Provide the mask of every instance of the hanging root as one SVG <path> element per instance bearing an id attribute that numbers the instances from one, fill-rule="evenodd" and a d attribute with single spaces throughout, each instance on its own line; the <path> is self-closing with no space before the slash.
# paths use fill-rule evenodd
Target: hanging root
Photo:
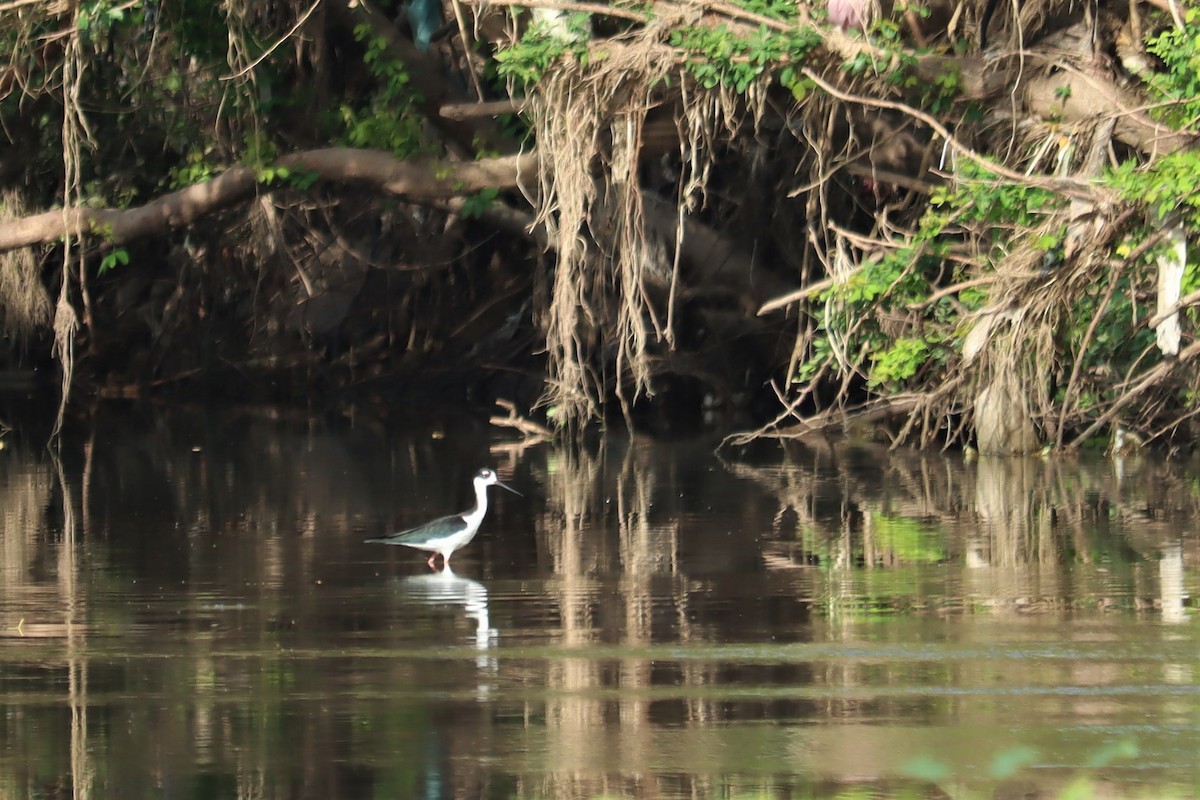
<path id="1" fill-rule="evenodd" d="M 534 198 L 538 222 L 546 227 L 556 260 L 543 320 L 548 354 L 548 388 L 541 404 L 556 409 L 556 420 L 569 427 L 599 417 L 607 396 L 615 394 L 628 421 L 632 404 L 643 394 L 651 394 L 652 349 L 673 344 L 673 291 L 678 279 L 679 257 L 649 235 L 643 211 L 643 197 L 639 179 L 639 160 L 643 155 L 643 128 L 649 111 L 664 100 L 664 86 L 689 86 L 689 78 L 679 64 L 677 52 L 658 41 L 666 27 L 653 25 L 624 37 L 605 41 L 605 57 L 584 65 L 564 64 L 539 80 L 529 104 L 543 166 L 538 196 Z M 679 205 L 692 209 L 702 198 L 712 151 L 708 145 L 721 133 L 735 130 L 744 114 L 744 104 L 731 90 L 713 90 L 684 101 L 678 118 L 684 174 Z"/>

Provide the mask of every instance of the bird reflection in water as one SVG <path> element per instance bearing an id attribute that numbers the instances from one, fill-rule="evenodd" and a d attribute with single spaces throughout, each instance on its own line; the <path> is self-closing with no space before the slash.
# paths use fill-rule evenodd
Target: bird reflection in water
<path id="1" fill-rule="evenodd" d="M 473 642 L 476 648 L 483 651 L 494 645 L 498 632 L 489 625 L 488 592 L 485 586 L 477 581 L 459 576 L 447 567 L 435 573 L 407 577 L 398 581 L 397 593 L 400 598 L 434 608 L 462 608 L 466 618 L 475 622 Z M 477 659 L 477 665 L 481 668 L 496 668 L 495 660 L 481 654 Z"/>

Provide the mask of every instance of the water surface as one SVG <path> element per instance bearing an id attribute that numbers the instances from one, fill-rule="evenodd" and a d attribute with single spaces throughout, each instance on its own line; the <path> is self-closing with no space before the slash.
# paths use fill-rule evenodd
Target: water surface
<path id="1" fill-rule="evenodd" d="M 354 417 L 332 421 L 263 410 L 191 411 L 107 417 L 57 456 L 14 435 L 0 453 L 0 798 L 37 797 L 459 798 L 932 797 L 1196 797 L 1200 780 L 1200 634 L 1193 600 L 1200 585 L 1199 483 L 1195 468 L 1156 460 L 982 461 L 845 444 L 714 453 L 715 442 L 662 443 L 616 436 L 593 448 L 525 447 L 466 413 L 401 425 Z M 497 492 L 479 538 L 453 558 L 454 573 L 431 573 L 421 552 L 361 542 L 469 504 L 470 477 L 486 463 L 526 497 Z"/>

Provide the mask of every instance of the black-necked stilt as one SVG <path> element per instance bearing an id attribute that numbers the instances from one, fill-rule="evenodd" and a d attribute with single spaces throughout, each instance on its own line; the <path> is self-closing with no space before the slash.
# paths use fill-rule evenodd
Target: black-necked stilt
<path id="1" fill-rule="evenodd" d="M 473 478 L 476 500 L 475 505 L 467 511 L 442 517 L 413 528 L 382 537 L 365 540 L 370 543 L 401 545 L 432 552 L 428 562 L 431 569 L 435 569 L 435 558 L 440 553 L 443 557 L 443 566 L 448 567 L 449 558 L 454 551 L 466 545 L 474 538 L 487 511 L 487 486 L 496 485 L 520 496 L 519 492 L 499 480 L 495 472 L 489 468 L 482 468 Z"/>

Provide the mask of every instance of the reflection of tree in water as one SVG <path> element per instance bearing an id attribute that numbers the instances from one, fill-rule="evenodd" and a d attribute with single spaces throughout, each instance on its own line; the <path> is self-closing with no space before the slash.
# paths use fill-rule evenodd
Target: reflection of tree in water
<path id="1" fill-rule="evenodd" d="M 1200 512 L 1200 501 L 1183 472 L 1173 465 L 1152 459 L 1071 461 L 991 457 L 973 461 L 845 443 L 790 449 L 782 462 L 768 465 L 723 461 L 730 474 L 758 485 L 777 505 L 770 538 L 763 546 L 763 562 L 772 569 L 820 566 L 841 570 L 863 567 L 871 569 L 935 562 L 964 566 L 967 591 L 987 604 L 1028 606 L 1039 598 L 1058 598 L 1052 603 L 1071 602 L 1076 595 L 1100 595 L 1102 604 L 1116 602 L 1110 594 L 1136 595 L 1145 591 L 1128 576 L 1124 585 L 1065 587 L 1067 561 L 1090 563 L 1099 557 L 1128 565 L 1141 560 L 1157 563 L 1162 555 L 1181 552 L 1183 561 L 1199 559 L 1200 544 L 1187 522 Z"/>
<path id="2" fill-rule="evenodd" d="M 33 573 L 43 565 L 39 563 L 45 552 L 39 545 L 39 531 L 43 528 L 56 481 L 50 466 L 34 459 L 27 454 L 10 448 L 0 452 L 0 537 L 0 597 L 4 601 L 0 609 L 0 629 L 10 630 L 16 627 L 21 617 L 21 609 L 47 601 L 53 605 L 59 603 L 59 594 L 44 582 L 32 579 Z"/>
<path id="3" fill-rule="evenodd" d="M 43 640 L 48 646 L 27 678 L 35 674 L 51 685 L 62 686 L 65 671 L 65 704 L 69 713 L 68 743 L 56 752 L 69 754 L 70 795 L 77 800 L 89 799 L 95 778 L 88 742 L 89 671 L 88 644 L 92 628 L 89 618 L 88 580 L 79 573 L 86 567 L 85 539 L 79 523 L 78 481 L 70 481 L 55 450 L 34 453 L 19 448 L 4 453 L 0 463 L 0 547 L 3 557 L 0 572 L 0 630 L 8 637 Z M 31 763 L 17 753 L 16 764 L 0 764 L 0 774 L 38 776 L 41 763 Z M 25 780 L 26 787 L 37 786 L 37 780 Z M 53 529 L 54 536 L 43 535 Z"/>
<path id="4" fill-rule="evenodd" d="M 635 648 L 655 643 L 658 626 L 669 620 L 668 638 L 687 637 L 689 584 L 680 576 L 680 518 L 660 502 L 679 485 L 670 465 L 650 443 L 635 439 L 626 443 L 610 440 L 596 450 L 557 449 L 547 457 L 546 505 L 538 536 L 555 577 L 553 591 L 562 624 L 561 644 L 582 649 L 604 644 Z M 554 659 L 544 677 L 550 689 L 545 712 L 548 746 L 546 775 L 528 794 L 562 797 L 590 797 L 599 794 L 637 795 L 654 766 L 646 760 L 656 751 L 652 704 L 641 692 L 655 684 L 654 664 L 639 655 L 602 660 L 582 655 L 578 658 Z M 564 768 L 563 764 L 578 764 L 582 753 L 595 764 L 621 764 L 621 774 Z M 597 696 L 597 690 L 620 688 L 618 698 Z M 684 669 L 712 670 L 711 665 Z M 704 682 L 689 674 L 683 680 Z"/>
<path id="5" fill-rule="evenodd" d="M 715 462 L 646 442 L 610 440 L 597 451 L 530 451 L 521 459 L 547 496 L 517 507 L 535 512 L 536 550 L 511 559 L 521 583 L 504 577 L 508 564 L 479 554 L 461 581 L 421 573 L 415 600 L 447 609 L 415 617 L 436 624 L 418 632 L 397 623 L 395 582 L 411 565 L 400 558 L 343 575 L 366 584 L 327 592 L 366 531 L 355 530 L 354 506 L 396 496 L 376 523 L 458 506 L 460 496 L 429 496 L 394 479 L 429 470 L 429 440 L 406 443 L 385 454 L 394 468 L 359 461 L 353 447 L 306 438 L 303 448 L 246 437 L 242 454 L 192 453 L 183 435 L 164 443 L 155 428 L 129 452 L 100 454 L 95 465 L 63 469 L 73 498 L 92 497 L 78 515 L 74 570 L 64 568 L 60 534 L 45 527 L 72 514 L 58 499 L 54 469 L 31 458 L 23 467 L 0 464 L 0 499 L 6 506 L 0 593 L 8 601 L 45 599 L 39 616 L 65 630 L 63 575 L 74 574 L 77 616 L 120 637 L 98 638 L 77 624 L 76 681 L 68 686 L 65 637 L 50 668 L 61 674 L 60 731 L 35 736 L 39 747 L 60 754 L 50 769 L 88 775 L 88 764 L 67 765 L 69 755 L 137 753 L 155 774 L 221 773 L 246 796 L 259 796 L 286 775 L 299 787 L 345 787 L 337 758 L 350 759 L 406 797 L 436 756 L 442 786 L 460 796 L 484 796 L 498 769 L 514 771 L 512 796 L 576 797 L 729 794 L 729 775 L 706 773 L 743 734 L 739 722 L 814 720 L 823 732 L 849 721 L 857 730 L 838 743 L 821 732 L 825 774 L 853 775 L 861 763 L 887 760 L 884 738 L 859 740 L 878 720 L 944 718 L 957 701 L 889 697 L 885 686 L 968 685 L 978 661 L 932 665 L 889 655 L 917 625 L 941 623 L 941 616 L 1060 610 L 1089 597 L 1160 608 L 1164 622 L 1188 618 L 1187 584 L 1197 562 L 1196 501 L 1186 480 L 1168 465 L 1133 458 L 1123 463 L 1002 462 L 986 465 L 860 446 L 791 449 L 779 463 Z M 147 530 L 163 536 L 148 552 L 176 562 L 151 568 L 108 552 Z M 1112 659 L 1098 666 L 1062 663 L 1067 683 L 1102 686 L 1126 678 Z M 422 675 L 451 684 L 452 671 L 466 690 L 447 705 L 411 699 Z M 139 491 L 150 492 L 182 530 L 124 515 Z M 409 658 L 415 635 L 461 645 L 452 661 Z M 783 649 L 779 664 L 740 660 L 725 644 L 747 642 Z M 71 739 L 67 704 L 91 715 L 91 740 Z M 113 676 L 157 693 L 149 701 L 108 694 Z M 963 625 L 954 643 L 985 647 L 988 628 Z M 182 578 L 151 589 L 114 585 L 129 576 Z M 1110 714 L 1105 704 L 1071 698 L 1063 713 Z M 972 708 L 963 717 L 984 725 L 1004 717 L 1003 710 Z M 1193 679 L 1187 662 L 1163 662 L 1179 685 Z M 307 714 L 313 700 L 342 703 L 343 714 Z M 515 727 L 525 742 L 515 762 L 502 762 Z M 843 658 L 842 648 L 870 649 L 884 640 L 883 654 Z M 553 654 L 522 655 L 526 642 L 552 642 Z M 432 757 L 413 746 L 435 730 L 439 749 Z M 801 695 L 762 700 L 751 695 L 759 686 Z M 245 599 L 236 609 L 211 609 L 211 597 Z M 493 519 L 495 551 L 514 533 Z M 658 766 L 674 757 L 689 768 L 668 776 Z M 150 665 L 139 653 L 146 648 L 175 657 Z M 1186 697 L 1155 706 L 1178 715 Z M 163 608 L 128 616 L 130 602 Z M 1059 665 L 1049 664 L 1037 676 L 1057 680 Z M 350 655 L 325 653 L 329 643 L 349 647 Z M 881 626 L 878 614 L 909 617 Z M 111 723 L 127 706 L 131 724 Z M 491 623 L 505 628 L 492 648 Z M 686 740 L 687 759 L 670 748 Z"/>

